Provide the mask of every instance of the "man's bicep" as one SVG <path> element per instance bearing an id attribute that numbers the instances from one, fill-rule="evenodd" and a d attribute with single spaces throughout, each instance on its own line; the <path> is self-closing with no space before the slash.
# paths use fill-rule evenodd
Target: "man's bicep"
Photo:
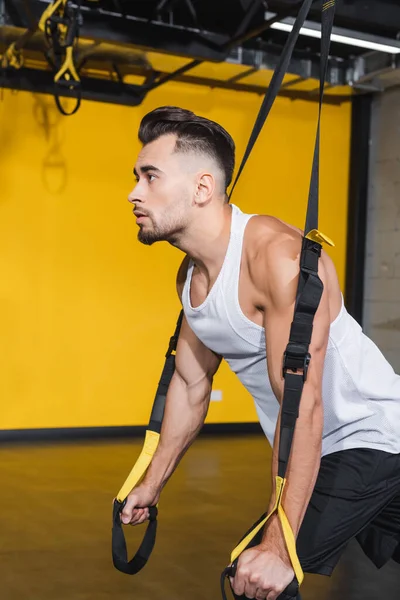
<path id="1" fill-rule="evenodd" d="M 293 320 L 298 277 L 293 277 L 294 273 L 287 273 L 285 278 L 282 272 L 277 274 L 275 288 L 271 291 L 269 306 L 265 312 L 264 323 L 266 334 L 266 346 L 268 371 L 273 389 L 280 402 L 282 397 L 284 381 L 282 374 L 283 356 L 289 340 L 291 324 Z M 328 293 L 325 284 L 321 300 L 313 321 L 313 329 L 309 352 L 312 358 L 305 387 L 313 389 L 313 398 L 321 394 L 323 366 L 329 334 L 330 319 Z M 324 285 L 326 281 L 324 269 L 321 262 L 319 268 L 319 275 Z"/>
<path id="2" fill-rule="evenodd" d="M 203 344 L 191 329 L 187 322 L 186 317 L 183 317 L 182 325 L 177 346 L 175 366 L 177 373 L 184 382 L 189 386 L 194 386 L 201 382 L 208 382 L 211 387 L 213 377 L 218 369 L 221 361 L 221 357 L 217 355 Z"/>

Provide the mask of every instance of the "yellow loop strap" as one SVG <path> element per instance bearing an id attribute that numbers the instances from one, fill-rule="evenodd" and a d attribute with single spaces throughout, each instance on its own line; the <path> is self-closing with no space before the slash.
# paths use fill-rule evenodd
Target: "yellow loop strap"
<path id="1" fill-rule="evenodd" d="M 264 526 L 274 513 L 277 512 L 282 527 L 286 545 L 293 569 L 299 585 L 301 585 L 304 578 L 304 574 L 297 556 L 296 547 L 296 543 L 294 535 L 288 520 L 281 504 L 284 487 L 285 487 L 286 480 L 278 476 L 276 478 L 276 498 L 274 506 L 270 513 L 238 544 L 231 554 L 231 563 L 246 549 L 248 545 L 255 536 Z"/>
<path id="2" fill-rule="evenodd" d="M 131 491 L 138 483 L 145 473 L 151 461 L 158 446 L 160 435 L 152 430 L 147 430 L 146 433 L 144 445 L 139 457 L 118 494 L 116 499 L 120 502 L 123 502 Z"/>
<path id="3" fill-rule="evenodd" d="M 325 243 L 330 246 L 335 246 L 334 242 L 327 236 L 318 230 L 316 229 L 312 229 L 305 237 L 322 245 Z"/>
<path id="4" fill-rule="evenodd" d="M 45 32 L 47 18 L 48 20 L 62 5 L 65 9 L 65 6 L 68 0 L 57 0 L 56 2 L 51 4 L 46 8 L 41 17 L 38 25 L 39 29 L 43 32 Z"/>
<path id="5" fill-rule="evenodd" d="M 54 82 L 58 82 L 62 77 L 67 81 L 73 79 L 78 82 L 81 82 L 78 74 L 76 71 L 73 60 L 73 47 L 69 45 L 66 49 L 66 57 L 64 62 L 62 66 L 55 76 Z"/>

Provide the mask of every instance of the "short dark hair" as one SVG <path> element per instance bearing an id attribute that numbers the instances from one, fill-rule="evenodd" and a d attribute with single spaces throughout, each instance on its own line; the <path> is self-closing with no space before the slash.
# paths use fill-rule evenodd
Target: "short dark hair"
<path id="1" fill-rule="evenodd" d="M 164 106 L 151 111 L 143 117 L 139 130 L 139 140 L 144 146 L 164 135 L 173 134 L 177 136 L 176 151 L 192 151 L 207 154 L 215 159 L 224 174 L 225 180 L 225 190 L 232 181 L 235 159 L 235 144 L 229 133 L 219 124 L 206 118 L 198 116 L 188 110 L 172 106 Z"/>

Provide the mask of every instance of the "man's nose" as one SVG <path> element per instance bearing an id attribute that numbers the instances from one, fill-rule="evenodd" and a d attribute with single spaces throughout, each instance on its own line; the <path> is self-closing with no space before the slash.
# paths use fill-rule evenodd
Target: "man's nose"
<path id="1" fill-rule="evenodd" d="M 137 186 L 135 186 L 135 187 L 131 192 L 128 197 L 128 201 L 132 204 L 138 203 L 143 201 L 139 192 L 137 189 Z"/>

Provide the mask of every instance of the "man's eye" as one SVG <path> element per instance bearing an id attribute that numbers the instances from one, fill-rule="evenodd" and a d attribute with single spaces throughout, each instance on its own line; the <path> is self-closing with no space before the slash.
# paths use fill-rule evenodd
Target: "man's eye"
<path id="1" fill-rule="evenodd" d="M 151 174 L 148 174 L 148 179 L 150 183 L 151 181 L 152 183 L 153 179 L 155 179 L 155 175 Z"/>

